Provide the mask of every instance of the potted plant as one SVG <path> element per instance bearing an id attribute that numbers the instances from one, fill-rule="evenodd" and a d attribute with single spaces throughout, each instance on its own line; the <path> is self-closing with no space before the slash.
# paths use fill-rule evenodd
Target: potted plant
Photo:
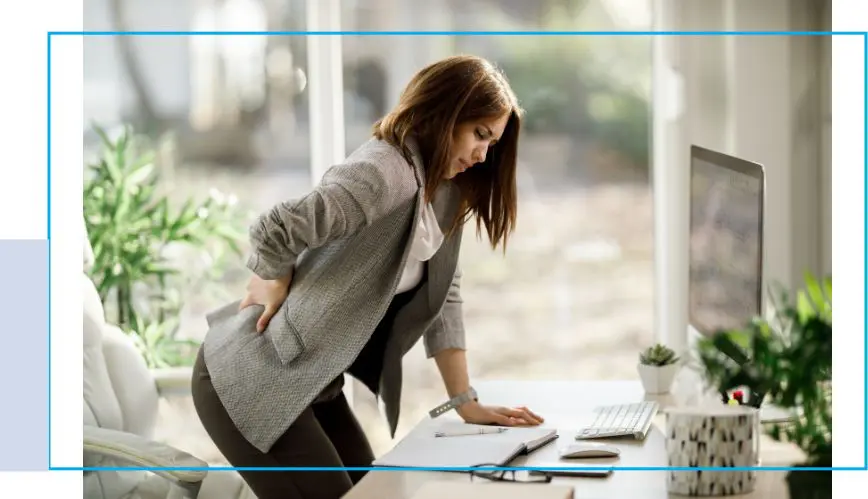
<path id="1" fill-rule="evenodd" d="M 807 273 L 804 288 L 797 293 L 793 303 L 786 292 L 779 292 L 774 300 L 774 312 L 770 318 L 753 318 L 745 329 L 721 331 L 699 341 L 699 356 L 704 369 L 704 376 L 724 396 L 735 387 L 748 387 L 752 395 L 746 403 L 757 408 L 765 401 L 792 414 L 790 421 L 765 426 L 764 430 L 775 440 L 795 443 L 804 453 L 807 459 L 793 466 L 804 468 L 832 468 L 832 288 L 831 277 L 820 282 Z M 831 470 L 800 470 L 788 472 L 787 480 L 790 499 L 815 499 L 832 497 Z"/>
<path id="2" fill-rule="evenodd" d="M 200 341 L 180 338 L 180 312 L 183 304 L 177 291 L 181 283 L 197 274 L 171 258 L 171 250 L 186 249 L 206 255 L 211 263 L 205 272 L 220 273 L 220 257 L 242 255 L 240 245 L 245 235 L 242 222 L 243 213 L 232 203 L 213 195 L 201 202 L 189 197 L 181 207 L 175 208 L 166 190 L 156 163 L 156 147 L 126 126 L 117 137 L 110 137 L 100 126 L 93 126 L 101 141 L 99 155 L 86 166 L 83 192 L 84 216 L 89 242 L 93 250 L 93 262 L 88 272 L 106 309 L 107 319 L 131 337 L 152 370 L 167 369 L 192 365 Z"/>
<path id="3" fill-rule="evenodd" d="M 645 392 L 649 394 L 663 394 L 668 393 L 671 387 L 679 368 L 678 362 L 679 358 L 675 352 L 670 348 L 662 344 L 656 344 L 640 352 L 638 370 Z"/>
<path id="4" fill-rule="evenodd" d="M 758 408 L 762 405 L 775 378 L 772 370 L 777 362 L 778 348 L 774 345 L 776 341 L 776 331 L 770 327 L 768 322 L 754 317 L 743 329 L 721 330 L 708 337 L 701 338 L 697 343 L 700 361 L 704 370 L 703 374 L 708 383 L 717 389 L 723 403 L 730 403 L 734 400 L 738 404 Z"/>

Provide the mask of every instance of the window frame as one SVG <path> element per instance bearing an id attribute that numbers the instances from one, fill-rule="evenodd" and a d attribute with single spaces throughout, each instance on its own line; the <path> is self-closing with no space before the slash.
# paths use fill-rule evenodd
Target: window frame
<path id="1" fill-rule="evenodd" d="M 689 109 L 693 96 L 684 81 L 703 68 L 693 67 L 682 36 L 654 36 L 652 47 L 652 82 L 651 185 L 654 201 L 654 314 L 653 339 L 680 351 L 690 347 L 691 337 L 687 316 L 688 286 L 686 262 L 688 257 L 688 226 L 689 144 L 698 139 L 688 126 L 696 118 Z M 311 181 L 316 184 L 329 165 L 339 162 L 345 157 L 345 127 L 343 111 L 343 65 L 340 35 L 313 35 L 308 41 L 310 108 Z M 341 30 L 340 0 L 307 0 L 307 30 L 320 32 Z M 653 30 L 664 31 L 688 29 L 692 15 L 676 0 L 652 0 Z M 721 138 L 727 149 L 735 146 L 734 128 L 738 125 L 731 103 L 719 128 L 705 133 L 713 135 L 723 134 Z M 722 26 L 707 29 L 738 29 L 738 23 L 730 1 L 702 8 L 720 9 L 723 16 L 718 21 Z M 726 79 L 728 88 L 739 82 L 728 80 L 739 77 L 732 74 L 733 55 L 731 46 L 724 48 L 724 66 L 718 69 Z M 348 379 L 345 390 L 351 406 L 354 381 Z"/>

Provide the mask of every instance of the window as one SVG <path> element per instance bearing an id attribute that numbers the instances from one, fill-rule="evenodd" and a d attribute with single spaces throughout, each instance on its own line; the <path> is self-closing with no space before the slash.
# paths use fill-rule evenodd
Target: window
<path id="1" fill-rule="evenodd" d="M 158 195 L 165 195 L 177 209 L 190 198 L 199 202 L 212 196 L 236 207 L 235 227 L 244 235 L 253 218 L 276 203 L 308 192 L 312 181 L 308 91 L 307 38 L 303 36 L 200 36 L 84 37 L 84 77 L 85 157 L 92 160 L 100 144 L 91 124 L 96 124 L 113 134 L 123 125 L 131 125 L 158 151 L 156 166 L 161 178 Z M 199 1 L 180 9 L 173 0 L 157 0 L 147 3 L 94 0 L 85 2 L 86 16 L 92 30 L 305 30 L 306 1 L 261 2 L 257 0 Z M 180 243 L 167 252 L 172 266 L 183 270 L 182 279 L 170 281 L 168 297 L 180 300 L 180 324 L 165 331 L 181 338 L 202 339 L 207 329 L 203 314 L 240 296 L 249 277 L 244 258 L 229 254 L 218 262 L 197 249 Z M 162 406 L 158 437 L 213 463 L 224 461 L 200 425 L 190 400 L 172 400 Z M 248 247 L 246 237 L 242 237 L 240 249 L 245 256 Z M 112 301 L 106 304 L 107 313 L 112 314 Z"/>
<path id="2" fill-rule="evenodd" d="M 312 95 L 311 87 L 332 88 L 308 62 L 311 39 L 304 36 L 178 37 L 85 37 L 85 118 L 110 128 L 129 123 L 154 138 L 167 137 L 160 145 L 161 188 L 177 206 L 190 197 L 222 196 L 242 209 L 241 228 L 276 202 L 305 193 L 328 165 L 312 164 L 318 154 L 328 155 L 327 147 L 311 146 L 312 123 L 320 123 L 326 134 L 343 127 L 346 153 L 356 149 L 370 134 L 370 125 L 396 102 L 398 94 L 415 71 L 441 57 L 461 52 L 477 53 L 502 66 L 528 113 L 520 150 L 518 227 L 506 256 L 493 251 L 469 229 L 462 245 L 463 286 L 471 378 L 537 378 L 594 379 L 635 378 L 638 350 L 654 341 L 654 298 L 652 192 L 650 183 L 651 85 L 651 38 L 639 36 L 342 36 L 343 123 L 318 122 L 326 99 Z M 202 1 L 187 9 L 169 8 L 169 0 L 155 0 L 147 5 L 123 2 L 125 26 L 118 26 L 107 0 L 86 1 L 90 29 L 303 30 L 649 30 L 651 5 L 620 0 L 551 0 L 532 2 L 509 0 L 431 0 L 427 2 L 341 2 L 340 26 L 310 26 L 307 19 L 330 23 L 327 16 L 309 16 L 311 9 L 329 9 L 330 2 L 295 0 L 269 2 L 254 0 Z M 218 267 L 194 251 L 172 255 L 176 266 L 198 270 L 196 279 L 176 285 L 183 304 L 178 336 L 200 338 L 205 332 L 204 313 L 242 293 L 247 279 L 243 259 L 231 258 Z M 421 342 L 406 356 L 402 416 L 398 439 L 446 395 L 435 366 L 425 358 Z M 187 401 L 174 401 L 163 410 L 160 437 L 213 463 L 222 462 Z M 378 454 L 392 445 L 385 422 L 366 390 L 356 383 L 353 390 L 354 407 Z M 95 135 L 85 133 L 86 151 L 94 151 Z"/>
<path id="3" fill-rule="evenodd" d="M 175 205 L 212 195 L 239 206 L 241 228 L 274 203 L 306 192 L 341 149 L 350 152 L 369 136 L 371 123 L 393 105 L 408 78 L 424 64 L 453 53 L 472 52 L 489 58 L 505 69 L 528 114 L 521 146 L 519 226 L 505 258 L 468 232 L 463 245 L 465 315 L 472 378 L 634 378 L 637 351 L 659 337 L 678 349 L 686 347 L 687 148 L 695 142 L 769 164 L 769 226 L 776 227 L 768 252 L 775 267 L 772 278 L 783 278 L 810 262 L 802 232 L 789 230 L 790 210 L 815 195 L 809 178 L 820 178 L 825 200 L 830 196 L 828 76 L 821 86 L 824 114 L 814 121 L 824 129 L 822 171 L 809 176 L 790 174 L 791 158 L 809 158 L 794 148 L 809 141 L 791 134 L 793 113 L 767 112 L 791 108 L 802 95 L 792 91 L 791 75 L 819 65 L 803 62 L 807 47 L 766 37 L 735 42 L 722 37 L 564 36 L 343 36 L 338 52 L 301 35 L 260 37 L 84 37 L 85 158 L 92 158 L 97 141 L 90 122 L 112 129 L 130 123 L 158 144 L 161 190 Z M 798 19 L 824 19 L 829 30 L 829 1 L 821 15 L 783 3 L 771 10 L 753 3 L 610 0 L 432 0 L 426 1 L 200 0 L 180 6 L 173 0 L 142 2 L 85 0 L 87 30 L 520 30 L 647 30 L 653 28 L 694 30 L 791 29 Z M 195 252 L 172 252 L 172 261 L 192 278 L 173 287 L 183 302 L 178 336 L 200 338 L 206 332 L 202 313 L 242 293 L 248 274 L 239 258 L 218 265 Z M 400 436 L 445 396 L 435 365 L 424 358 L 421 343 L 407 356 Z M 181 401 L 163 411 L 162 438 L 216 464 L 221 459 L 196 419 L 192 406 Z M 354 405 L 379 454 L 391 444 L 385 422 L 362 387 L 356 385 Z M 831 233 L 818 228 L 822 257 L 831 268 Z M 654 85 L 654 204 L 651 185 L 651 81 Z M 831 39 L 824 36 L 821 49 L 828 67 Z M 792 61 L 785 66 L 756 63 L 761 61 Z M 822 219 L 830 220 L 829 208 L 821 209 Z"/>
<path id="4" fill-rule="evenodd" d="M 653 227 L 649 160 L 650 134 L 651 38 L 638 36 L 344 36 L 343 51 L 346 149 L 349 153 L 370 136 L 370 124 L 391 108 L 412 73 L 443 56 L 466 52 L 486 57 L 503 68 L 527 113 L 520 152 L 518 225 L 505 257 L 477 238 L 473 226 L 467 229 L 462 247 L 463 295 L 471 378 L 550 379 L 635 379 L 638 350 L 653 342 Z M 427 2 L 357 2 L 342 12 L 341 30 L 599 30 L 650 29 L 649 5 L 608 1 L 541 2 L 432 0 Z M 402 413 L 397 439 L 445 398 L 445 392 L 434 362 L 426 360 L 421 342 L 405 357 Z M 385 421 L 380 415 L 372 395 L 356 382 L 353 394 L 355 408 L 378 453 L 392 446 Z"/>

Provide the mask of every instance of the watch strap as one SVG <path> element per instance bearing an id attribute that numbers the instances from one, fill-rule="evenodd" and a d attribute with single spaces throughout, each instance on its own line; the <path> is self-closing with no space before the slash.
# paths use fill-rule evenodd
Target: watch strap
<path id="1" fill-rule="evenodd" d="M 462 393 L 439 405 L 430 411 L 429 411 L 430 418 L 435 418 L 460 406 L 465 403 L 478 400 L 477 394 L 474 388 L 470 387 L 466 392 Z"/>

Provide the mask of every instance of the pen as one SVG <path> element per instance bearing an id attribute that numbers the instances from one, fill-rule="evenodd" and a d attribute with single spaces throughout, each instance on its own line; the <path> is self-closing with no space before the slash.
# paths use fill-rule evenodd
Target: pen
<path id="1" fill-rule="evenodd" d="M 507 431 L 507 428 L 499 428 L 495 427 L 491 428 L 487 427 L 480 427 L 476 428 L 458 429 L 446 431 L 439 431 L 435 432 L 435 437 L 443 437 L 462 436 L 486 434 L 498 434 Z"/>

